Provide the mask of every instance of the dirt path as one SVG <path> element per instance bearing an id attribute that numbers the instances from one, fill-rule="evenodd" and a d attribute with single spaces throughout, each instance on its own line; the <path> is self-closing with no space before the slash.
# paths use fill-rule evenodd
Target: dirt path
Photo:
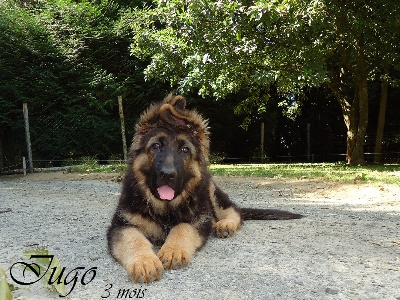
<path id="1" fill-rule="evenodd" d="M 235 177 L 217 177 L 219 184 L 239 205 L 253 207 L 269 207 L 290 210 L 306 215 L 304 219 L 289 221 L 249 221 L 234 238 L 222 240 L 212 236 L 203 250 L 199 252 L 190 267 L 165 273 L 161 281 L 148 285 L 132 284 L 125 275 L 123 269 L 107 255 L 105 233 L 119 195 L 120 184 L 114 181 L 115 175 L 84 175 L 51 173 L 30 175 L 24 178 L 17 176 L 0 177 L 0 267 L 7 270 L 8 281 L 11 281 L 8 270 L 14 263 L 22 261 L 21 254 L 28 249 L 44 247 L 57 256 L 67 271 L 78 270 L 78 279 L 67 299 L 127 299 L 131 297 L 150 299 L 377 299 L 400 300 L 400 187 L 392 185 L 339 184 L 314 180 L 291 180 Z M 14 295 L 23 295 L 29 299 L 61 299 L 55 294 L 49 292 L 38 282 L 18 291 Z M 95 267 L 95 278 L 88 283 L 88 276 L 82 279 L 84 272 Z M 73 281 L 71 276 L 67 291 L 72 289 Z"/>

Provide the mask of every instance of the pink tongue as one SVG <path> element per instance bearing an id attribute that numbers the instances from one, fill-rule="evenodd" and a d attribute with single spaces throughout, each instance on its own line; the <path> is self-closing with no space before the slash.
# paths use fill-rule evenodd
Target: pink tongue
<path id="1" fill-rule="evenodd" d="M 164 200 L 172 200 L 174 197 L 175 192 L 172 188 L 167 185 L 166 185 L 159 187 L 157 190 L 161 199 Z"/>

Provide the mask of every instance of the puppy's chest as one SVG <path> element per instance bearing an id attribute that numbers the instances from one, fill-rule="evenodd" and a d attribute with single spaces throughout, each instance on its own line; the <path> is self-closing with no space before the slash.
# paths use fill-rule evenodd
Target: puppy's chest
<path id="1" fill-rule="evenodd" d="M 179 209 L 171 210 L 163 214 L 150 214 L 149 216 L 159 229 L 157 238 L 149 237 L 156 241 L 163 242 L 170 232 L 172 228 L 182 223 L 191 224 L 194 228 L 198 228 L 202 227 L 213 219 L 214 214 L 210 205 L 188 205 Z"/>

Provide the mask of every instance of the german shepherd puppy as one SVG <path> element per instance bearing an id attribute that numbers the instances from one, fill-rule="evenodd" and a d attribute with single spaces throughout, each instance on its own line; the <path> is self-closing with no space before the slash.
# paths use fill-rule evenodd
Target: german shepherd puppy
<path id="1" fill-rule="evenodd" d="M 184 97 L 170 95 L 160 103 L 151 106 L 142 115 L 136 127 L 136 131 L 129 151 L 128 170 L 123 180 L 121 194 L 118 205 L 107 233 L 109 252 L 123 267 L 134 282 L 143 282 L 148 283 L 154 280 L 159 280 L 164 270 L 176 269 L 186 266 L 192 259 L 196 252 L 203 247 L 212 230 L 220 238 L 232 237 L 246 219 L 292 219 L 301 218 L 299 214 L 276 210 L 239 208 L 229 198 L 215 183 L 208 170 L 209 140 L 208 122 L 195 111 L 186 109 L 186 101 Z M 153 245 L 161 246 L 157 254 L 153 251 Z"/>

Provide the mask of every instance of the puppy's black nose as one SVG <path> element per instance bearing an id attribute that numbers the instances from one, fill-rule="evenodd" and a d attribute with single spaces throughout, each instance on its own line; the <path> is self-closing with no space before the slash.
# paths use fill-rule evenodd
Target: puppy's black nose
<path id="1" fill-rule="evenodd" d="M 160 171 L 160 176 L 165 180 L 172 180 L 176 177 L 177 173 L 175 168 L 171 167 L 164 166 Z"/>

